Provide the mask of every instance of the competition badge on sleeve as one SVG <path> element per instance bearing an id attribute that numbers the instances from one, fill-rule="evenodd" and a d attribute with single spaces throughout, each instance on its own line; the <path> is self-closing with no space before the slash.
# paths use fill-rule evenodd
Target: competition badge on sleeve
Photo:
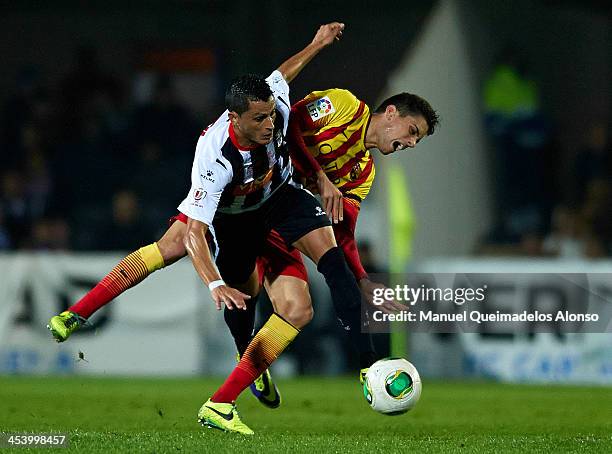
<path id="1" fill-rule="evenodd" d="M 316 121 L 326 116 L 335 112 L 335 109 L 329 97 L 325 96 L 307 104 L 307 110 L 312 120 L 312 121 Z"/>

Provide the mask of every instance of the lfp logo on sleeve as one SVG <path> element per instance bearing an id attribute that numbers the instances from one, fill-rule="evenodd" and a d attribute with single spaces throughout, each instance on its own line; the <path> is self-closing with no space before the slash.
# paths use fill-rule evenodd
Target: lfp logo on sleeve
<path id="1" fill-rule="evenodd" d="M 335 112 L 335 109 L 331 101 L 327 95 L 308 104 L 306 107 L 310 116 L 313 121 L 316 121 L 326 116 Z"/>

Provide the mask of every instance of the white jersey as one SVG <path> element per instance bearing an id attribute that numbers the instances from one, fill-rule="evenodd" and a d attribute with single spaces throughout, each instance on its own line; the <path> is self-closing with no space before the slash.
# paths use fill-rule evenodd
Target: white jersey
<path id="1" fill-rule="evenodd" d="M 285 138 L 287 130 L 290 109 L 288 85 L 279 71 L 274 71 L 266 80 L 272 90 L 276 103 L 276 119 L 271 143 L 246 150 L 240 148 L 234 136 L 233 128 L 229 120 L 227 110 L 210 126 L 204 131 L 198 141 L 191 176 L 191 188 L 189 193 L 177 209 L 187 216 L 211 226 L 215 213 L 234 214 L 257 209 L 284 183 L 291 178 L 292 169 Z"/>

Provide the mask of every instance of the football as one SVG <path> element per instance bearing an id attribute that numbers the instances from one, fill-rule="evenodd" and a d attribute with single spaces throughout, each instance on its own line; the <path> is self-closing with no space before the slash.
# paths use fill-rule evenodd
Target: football
<path id="1" fill-rule="evenodd" d="M 407 412 L 416 405 L 421 395 L 422 386 L 418 370 L 409 362 L 402 358 L 385 358 L 374 363 L 369 369 L 365 377 L 363 388 L 364 395 L 370 406 L 376 411 L 386 415 L 398 415 Z"/>

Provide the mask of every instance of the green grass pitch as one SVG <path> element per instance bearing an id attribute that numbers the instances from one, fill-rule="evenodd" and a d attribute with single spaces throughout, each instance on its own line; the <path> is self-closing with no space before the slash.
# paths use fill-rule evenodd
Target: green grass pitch
<path id="1" fill-rule="evenodd" d="M 40 433 L 65 432 L 70 435 L 70 448 L 59 452 L 130 452 L 163 453 L 177 452 L 236 453 L 340 453 L 449 452 L 456 453 L 479 452 L 612 452 L 612 389 L 601 387 L 519 386 L 491 383 L 425 382 L 421 400 L 414 410 L 402 416 L 389 417 L 377 414 L 370 409 L 363 398 L 356 379 L 342 378 L 302 378 L 279 382 L 284 401 L 280 409 L 270 410 L 262 407 L 245 391 L 238 403 L 242 418 L 257 433 L 251 438 L 200 427 L 195 421 L 198 408 L 220 383 L 220 379 L 99 379 L 76 377 L 0 377 L 0 432 L 24 431 Z"/>

